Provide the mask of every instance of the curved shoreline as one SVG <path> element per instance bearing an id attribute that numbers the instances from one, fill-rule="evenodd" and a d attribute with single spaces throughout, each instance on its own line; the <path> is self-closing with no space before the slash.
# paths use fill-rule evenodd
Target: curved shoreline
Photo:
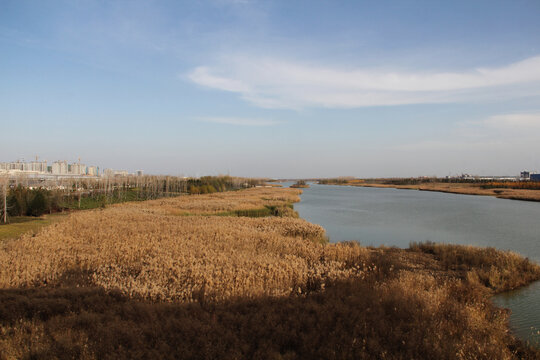
<path id="1" fill-rule="evenodd" d="M 493 301 L 493 297 L 509 292 L 526 288 L 540 281 L 540 275 L 537 275 L 536 277 L 515 286 L 507 288 L 491 289 L 491 294 L 487 296 L 487 298 L 491 306 L 505 312 L 509 312 L 512 310 L 498 305 Z M 418 187 L 403 185 L 405 186 L 397 186 L 378 184 L 367 184 L 363 185 L 347 184 L 327 184 L 330 185 L 335 185 L 359 187 L 367 187 L 390 188 L 409 190 L 429 191 L 469 195 L 493 196 L 494 195 L 484 193 L 478 194 L 464 192 L 446 191 L 442 189 L 427 189 Z M 510 319 L 508 318 L 506 322 L 506 327 L 509 333 L 524 347 L 530 347 L 533 349 L 540 350 L 540 347 L 527 343 L 527 339 L 520 336 L 517 332 L 513 331 L 510 325 Z M 389 249 L 383 246 L 379 247 L 385 251 L 402 252 L 405 254 L 418 251 L 413 249 L 411 244 L 410 248 L 396 249 Z M 464 249 L 472 249 L 481 250 L 485 248 L 462 245 L 431 244 L 430 246 L 443 246 L 458 247 Z M 456 275 L 454 270 L 447 269 L 445 274 L 441 275 L 451 277 Z M 495 250 L 496 252 L 511 253 L 511 251 Z M 425 259 L 418 258 L 419 263 L 425 260 Z M 468 275 L 462 275 L 461 278 L 466 278 Z M 431 250 L 428 250 L 426 254 L 430 254 Z M 535 263 L 532 265 L 538 267 L 539 265 Z M 531 200 L 535 202 L 540 200 Z"/>

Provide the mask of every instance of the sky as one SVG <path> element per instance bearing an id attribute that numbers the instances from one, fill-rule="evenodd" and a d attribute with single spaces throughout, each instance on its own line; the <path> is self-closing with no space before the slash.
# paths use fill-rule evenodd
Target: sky
<path id="1" fill-rule="evenodd" d="M 484 175 L 517 175 L 522 170 L 540 170 L 540 1 L 268 1 L 246 0 L 176 1 L 54 1 L 0 0 L 0 161 L 41 159 L 77 161 L 103 168 L 143 170 L 147 173 L 192 176 L 227 174 L 252 177 L 297 178 L 349 176 L 374 177 L 443 176 L 465 173 Z"/>

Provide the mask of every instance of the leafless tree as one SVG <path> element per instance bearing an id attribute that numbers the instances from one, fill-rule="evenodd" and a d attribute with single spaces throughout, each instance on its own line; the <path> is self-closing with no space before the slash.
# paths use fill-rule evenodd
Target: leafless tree
<path id="1" fill-rule="evenodd" d="M 3 209 L 3 222 L 6 223 L 7 223 L 7 192 L 8 178 L 3 176 L 1 185 L 2 187 Z"/>

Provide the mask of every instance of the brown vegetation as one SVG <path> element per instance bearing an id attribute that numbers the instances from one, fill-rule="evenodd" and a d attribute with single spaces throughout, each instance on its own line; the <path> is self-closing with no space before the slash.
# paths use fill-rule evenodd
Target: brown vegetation
<path id="1" fill-rule="evenodd" d="M 507 332 L 507 312 L 494 307 L 488 299 L 492 293 L 521 285 L 540 277 L 539 267 L 512 253 L 448 245 L 416 244 L 409 250 L 388 248 L 368 249 L 354 243 L 324 244 L 324 231 L 321 227 L 293 217 L 262 217 L 222 216 L 227 212 L 258 209 L 262 207 L 287 208 L 289 203 L 298 200 L 299 189 L 258 188 L 236 192 L 173 198 L 118 205 L 109 208 L 71 214 L 66 220 L 43 229 L 39 233 L 3 243 L 0 252 L 0 359 L 37 358 L 181 358 L 190 359 L 211 358 L 313 359 L 477 358 L 482 359 L 533 358 L 539 354 L 525 347 Z"/>
<path id="2" fill-rule="evenodd" d="M 339 180 L 333 181 L 327 180 L 319 182 L 324 184 L 366 187 L 409 189 L 425 191 L 430 191 L 470 195 L 475 195 L 492 196 L 507 199 L 531 201 L 540 201 L 540 190 L 535 186 L 520 186 L 514 182 L 514 186 L 507 185 L 511 183 L 461 182 L 421 182 L 414 184 L 409 184 L 389 183 L 374 181 L 369 181 L 361 179 L 355 179 L 351 180 Z M 489 186 L 484 186 L 487 184 L 492 184 Z M 499 184 L 507 184 L 503 186 Z"/>
<path id="3" fill-rule="evenodd" d="M 539 278 L 540 270 L 538 265 L 533 263 L 514 252 L 497 250 L 493 248 L 480 248 L 472 246 L 455 245 L 447 244 L 436 244 L 429 242 L 419 244 L 415 243 L 411 244 L 411 250 L 418 251 L 433 255 L 443 269 L 455 271 L 459 273 L 470 282 L 477 282 L 495 292 L 499 292 L 511 290 L 526 285 Z"/>
<path id="4" fill-rule="evenodd" d="M 208 195 L 186 196 L 160 199 L 156 200 L 130 204 L 130 208 L 135 208 L 142 209 L 144 212 L 156 214 L 187 215 L 214 215 L 241 210 L 252 210 L 264 208 L 265 206 L 272 207 L 285 207 L 289 204 L 300 201 L 300 197 L 301 191 L 297 190 L 273 188 L 258 187 L 239 191 L 216 193 Z M 117 205 L 124 209 L 127 208 L 122 205 Z"/>
<path id="5" fill-rule="evenodd" d="M 540 190 L 540 181 L 492 181 L 494 182 L 489 182 L 482 184 L 482 187 L 487 189 L 490 188 L 496 188 L 517 189 L 536 190 Z"/>

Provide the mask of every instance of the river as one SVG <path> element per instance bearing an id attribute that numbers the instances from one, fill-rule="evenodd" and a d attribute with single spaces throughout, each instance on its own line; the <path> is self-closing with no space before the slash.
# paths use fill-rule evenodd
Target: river
<path id="1" fill-rule="evenodd" d="M 501 199 L 485 196 L 476 196 L 412 190 L 340 186 L 311 184 L 311 188 L 305 189 L 301 197 L 302 201 L 294 206 L 301 217 L 324 227 L 331 242 L 355 240 L 366 246 L 370 245 L 375 246 L 383 245 L 407 248 L 411 242 L 425 241 L 493 247 L 506 250 L 511 250 L 540 263 L 540 203 Z M 540 282 L 536 282 L 528 287 L 493 297 L 495 304 L 511 309 L 510 326 L 518 336 L 536 346 L 540 345 Z"/>

